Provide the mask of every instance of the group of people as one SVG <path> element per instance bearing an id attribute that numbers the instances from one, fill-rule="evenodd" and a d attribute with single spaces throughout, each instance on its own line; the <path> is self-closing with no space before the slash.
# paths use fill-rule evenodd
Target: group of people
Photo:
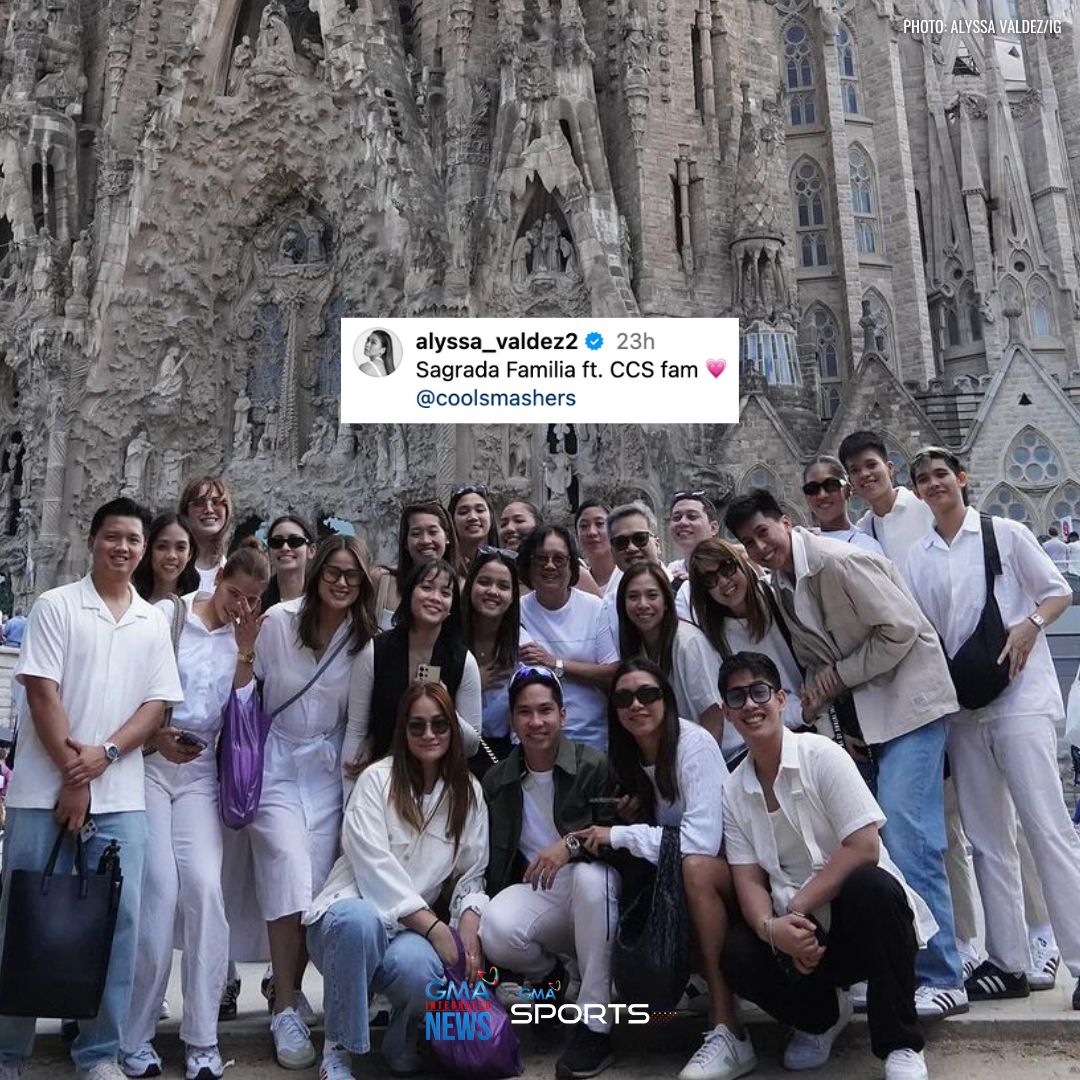
<path id="1" fill-rule="evenodd" d="M 322 1080 L 350 1080 L 353 1054 L 367 1054 L 380 1001 L 390 1012 L 380 1051 L 395 1076 L 421 1070 L 424 988 L 463 954 L 469 974 L 494 964 L 523 983 L 575 992 L 581 1014 L 555 1067 L 558 1077 L 593 1077 L 612 1063 L 613 951 L 621 915 L 676 838 L 694 972 L 686 994 L 708 1004 L 709 1029 L 680 1080 L 730 1080 L 754 1070 L 756 1054 L 734 1004 L 738 994 L 794 1029 L 783 1056 L 788 1069 L 819 1068 L 856 1008 L 867 1010 L 872 1048 L 892 1080 L 927 1077 L 918 1022 L 966 1011 L 970 1001 L 1021 996 L 1054 983 L 1060 959 L 1080 978 L 1080 851 L 1058 780 L 1055 727 L 1064 709 L 1043 629 L 1069 606 L 1070 588 L 1032 534 L 1013 521 L 982 516 L 967 504 L 967 475 L 951 451 L 931 446 L 913 458 L 909 487 L 897 484 L 882 439 L 863 430 L 806 466 L 802 488 L 818 528 L 795 527 L 771 493 L 758 488 L 718 509 L 702 491 L 676 490 L 666 505 L 676 560 L 664 563 L 656 513 L 645 503 L 584 502 L 571 526 L 543 521 L 538 507 L 518 499 L 497 511 L 482 484 L 456 487 L 447 506 L 424 500 L 402 509 L 394 566 L 375 566 L 356 536 L 319 537 L 300 514 L 278 516 L 259 540 L 230 545 L 232 499 L 221 477 L 192 479 L 176 512 L 150 516 L 124 497 L 100 507 L 90 524 L 90 574 L 40 596 L 30 612 L 16 673 L 28 696 L 9 794 L 3 874 L 42 866 L 60 826 L 76 833 L 93 817 L 87 857 L 118 841 L 125 879 L 105 994 L 96 1020 L 81 1023 L 71 1056 L 91 1080 L 159 1075 L 162 1064 L 153 1042 L 175 942 L 181 947 L 186 1080 L 219 1080 L 218 1021 L 235 1015 L 239 983 L 230 961 L 270 957 L 266 992 L 277 1061 L 290 1069 L 318 1061 L 303 980 L 310 963 L 323 974 Z M 257 708 L 267 728 L 259 809 L 244 829 L 222 828 L 215 747 L 227 716 Z M 33 1019 L 0 1017 L 0 1080 L 16 1077 L 32 1052 Z M 855 524 L 847 511 L 853 491 L 871 507 Z M 980 901 L 986 939 L 976 940 Z"/>

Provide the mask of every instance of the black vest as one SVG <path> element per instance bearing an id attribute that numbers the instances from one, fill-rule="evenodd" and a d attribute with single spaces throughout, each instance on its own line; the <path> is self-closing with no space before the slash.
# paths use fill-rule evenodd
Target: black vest
<path id="1" fill-rule="evenodd" d="M 374 676 L 369 725 L 369 735 L 372 741 L 373 761 L 386 756 L 390 751 L 399 704 L 411 680 L 408 664 L 409 654 L 408 631 L 400 626 L 377 636 L 374 640 Z M 444 628 L 434 646 L 430 663 L 440 669 L 440 680 L 454 699 L 462 679 L 467 651 L 463 643 L 454 641 Z"/>

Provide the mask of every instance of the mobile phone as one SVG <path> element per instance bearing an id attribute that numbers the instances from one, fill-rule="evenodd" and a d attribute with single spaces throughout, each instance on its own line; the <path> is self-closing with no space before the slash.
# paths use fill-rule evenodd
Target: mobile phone
<path id="1" fill-rule="evenodd" d="M 85 823 L 79 834 L 81 841 L 85 843 L 95 836 L 99 830 L 93 819 L 88 818 Z"/>
<path id="2" fill-rule="evenodd" d="M 176 737 L 176 742 L 180 745 L 190 747 L 196 747 L 201 750 L 206 748 L 208 744 L 207 740 L 198 735 L 188 731 L 181 731 Z"/>
<path id="3" fill-rule="evenodd" d="M 417 673 L 416 677 L 417 681 L 425 683 L 436 683 L 440 681 L 441 677 L 441 668 L 437 665 L 426 664 L 420 663 L 417 668 Z"/>

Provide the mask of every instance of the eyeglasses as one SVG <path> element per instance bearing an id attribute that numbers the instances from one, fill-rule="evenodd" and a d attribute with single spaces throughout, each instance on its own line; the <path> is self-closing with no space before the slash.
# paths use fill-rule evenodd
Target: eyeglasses
<path id="1" fill-rule="evenodd" d="M 312 542 L 304 536 L 294 534 L 287 536 L 272 536 L 267 540 L 268 547 L 274 550 L 279 550 L 287 546 L 291 549 L 295 550 L 308 545 Z"/>
<path id="2" fill-rule="evenodd" d="M 359 569 L 346 569 L 329 564 L 322 566 L 320 574 L 322 580 L 329 584 L 334 584 L 343 580 L 349 587 L 358 587 L 364 579 L 364 572 Z"/>
<path id="3" fill-rule="evenodd" d="M 446 717 L 437 717 L 428 720 L 416 719 L 407 720 L 406 729 L 409 736 L 415 738 L 422 738 L 429 729 L 436 737 L 445 735 L 449 732 L 450 722 Z"/>
<path id="4" fill-rule="evenodd" d="M 802 488 L 803 493 L 808 497 L 813 497 L 818 495 L 822 491 L 831 494 L 835 494 L 839 492 L 847 481 L 846 478 L 829 477 L 822 481 L 809 481 L 805 483 Z"/>
<path id="5" fill-rule="evenodd" d="M 639 531 L 633 533 L 620 535 L 611 539 L 610 544 L 613 549 L 620 552 L 626 551 L 631 545 L 638 549 L 644 549 L 653 535 L 650 531 Z"/>
<path id="6" fill-rule="evenodd" d="M 482 484 L 466 484 L 456 486 L 452 489 L 451 498 L 454 499 L 467 494 L 476 494 L 481 496 L 486 499 L 489 493 L 487 487 Z"/>
<path id="7" fill-rule="evenodd" d="M 729 579 L 738 574 L 741 568 L 738 562 L 734 558 L 726 557 L 721 559 L 714 570 L 701 573 L 700 577 L 702 586 L 707 590 L 715 588 L 721 579 Z"/>
<path id="8" fill-rule="evenodd" d="M 612 702 L 617 709 L 627 709 L 631 708 L 635 700 L 643 706 L 649 706 L 661 700 L 664 694 L 660 686 L 653 685 L 644 685 L 633 689 L 625 688 L 614 691 L 612 695 Z"/>
<path id="9" fill-rule="evenodd" d="M 212 509 L 218 509 L 226 506 L 226 497 L 219 495 L 205 495 L 200 497 L 195 497 L 189 500 L 188 506 L 197 508 L 206 506 Z"/>
<path id="10" fill-rule="evenodd" d="M 728 689 L 722 692 L 722 697 L 725 705 L 732 709 L 740 709 L 744 707 L 748 698 L 755 704 L 763 704 L 769 701 L 777 691 L 770 684 L 760 681 L 756 681 L 747 686 Z"/>
<path id="11" fill-rule="evenodd" d="M 692 491 L 685 490 L 675 491 L 671 499 L 671 506 L 682 500 L 688 499 L 700 501 L 705 498 L 706 493 L 702 490 Z"/>
<path id="12" fill-rule="evenodd" d="M 538 566 L 542 567 L 549 564 L 557 570 L 561 570 L 566 569 L 569 565 L 569 557 L 564 554 L 551 554 L 540 552 L 533 554 L 533 560 Z"/>

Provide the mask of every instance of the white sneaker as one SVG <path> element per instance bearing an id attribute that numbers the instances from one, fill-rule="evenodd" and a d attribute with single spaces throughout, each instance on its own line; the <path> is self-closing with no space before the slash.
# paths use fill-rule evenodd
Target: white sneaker
<path id="1" fill-rule="evenodd" d="M 186 1050 L 185 1064 L 186 1064 L 185 1080 L 221 1080 L 224 1073 L 224 1065 L 217 1047 L 197 1048 L 188 1046 Z"/>
<path id="2" fill-rule="evenodd" d="M 295 1008 L 287 1008 L 273 1016 L 270 1027 L 274 1041 L 276 1057 L 279 1065 L 286 1069 L 305 1069 L 315 1064 L 317 1056 L 310 1038 L 310 1032 Z"/>
<path id="3" fill-rule="evenodd" d="M 785 1048 L 783 1059 L 783 1067 L 794 1072 L 820 1068 L 828 1061 L 834 1041 L 840 1033 L 850 1022 L 854 1011 L 850 994 L 837 988 L 837 1000 L 839 1013 L 837 1021 L 823 1033 L 815 1034 L 794 1030 Z"/>
<path id="4" fill-rule="evenodd" d="M 167 998 L 163 998 L 159 1012 L 159 1016 L 158 1017 L 159 1021 L 169 1019 L 171 1014 L 169 1002 Z"/>
<path id="5" fill-rule="evenodd" d="M 969 1004 L 968 994 L 964 987 L 954 988 L 939 988 L 922 985 L 916 988 L 914 997 L 917 1015 L 924 1019 L 939 1019 L 968 1012 Z"/>
<path id="6" fill-rule="evenodd" d="M 325 1048 L 319 1072 L 319 1080 L 355 1080 L 351 1070 L 351 1055 L 349 1051 L 338 1048 Z"/>
<path id="7" fill-rule="evenodd" d="M 868 984 L 866 981 L 856 983 L 852 984 L 848 991 L 852 1002 L 853 1008 L 855 1013 L 865 1013 L 867 1006 Z"/>
<path id="8" fill-rule="evenodd" d="M 725 1024 L 719 1024 L 707 1033 L 702 1044 L 679 1074 L 679 1080 L 734 1080 L 753 1071 L 758 1062 L 748 1033 L 739 1039 Z"/>
<path id="9" fill-rule="evenodd" d="M 929 1075 L 923 1053 L 908 1049 L 901 1049 L 890 1052 L 885 1063 L 885 1080 L 928 1080 Z"/>
<path id="10" fill-rule="evenodd" d="M 119 1064 L 122 1071 L 127 1077 L 137 1078 L 156 1077 L 161 1075 L 162 1069 L 162 1060 L 151 1044 L 146 1044 L 131 1053 L 121 1052 L 119 1056 Z"/>
<path id="11" fill-rule="evenodd" d="M 957 941 L 958 952 L 962 963 L 962 972 L 965 983 L 983 959 L 976 939 L 966 941 Z"/>
<path id="12" fill-rule="evenodd" d="M 125 1074 L 116 1062 L 111 1060 L 97 1063 L 86 1070 L 78 1070 L 79 1080 L 125 1080 Z"/>
<path id="13" fill-rule="evenodd" d="M 698 1015 L 707 1015 L 709 1004 L 709 996 L 707 984 L 703 977 L 697 974 L 691 974 L 687 983 L 684 993 L 676 1006 L 676 1011 L 692 1012 Z"/>
<path id="14" fill-rule="evenodd" d="M 1060 965 L 1061 957 L 1055 941 L 1052 936 L 1048 939 L 1040 934 L 1030 938 L 1031 966 L 1026 972 L 1030 989 L 1034 991 L 1050 989 L 1055 985 L 1057 971 Z"/>
<path id="15" fill-rule="evenodd" d="M 312 1006 L 303 991 L 297 990 L 295 994 L 295 1007 L 301 1018 L 308 1027 L 314 1026 L 317 1021 L 317 1016 Z"/>

